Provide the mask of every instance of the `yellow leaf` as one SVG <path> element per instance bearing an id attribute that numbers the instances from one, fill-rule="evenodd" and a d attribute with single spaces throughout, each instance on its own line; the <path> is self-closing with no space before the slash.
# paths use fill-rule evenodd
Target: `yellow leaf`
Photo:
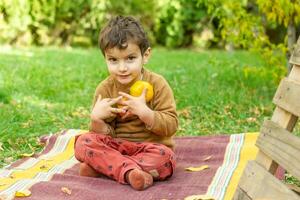
<path id="1" fill-rule="evenodd" d="M 40 168 L 42 170 L 47 170 L 49 167 L 46 165 L 41 165 Z"/>
<path id="2" fill-rule="evenodd" d="M 71 195 L 71 190 L 70 189 L 66 187 L 62 187 L 61 190 L 63 192 L 69 195 Z"/>
<path id="3" fill-rule="evenodd" d="M 29 190 L 19 190 L 21 191 L 16 191 L 15 193 L 15 197 L 27 197 L 31 195 L 31 191 Z"/>
<path id="4" fill-rule="evenodd" d="M 204 158 L 203 161 L 207 161 L 211 159 L 212 156 L 208 156 Z"/>
<path id="5" fill-rule="evenodd" d="M 215 198 L 211 196 L 207 195 L 190 195 L 192 196 L 185 197 L 185 199 L 183 200 L 215 200 Z"/>
<path id="6" fill-rule="evenodd" d="M 8 185 L 6 184 L 0 183 L 0 187 L 3 186 Z"/>
<path id="7" fill-rule="evenodd" d="M 209 166 L 207 165 L 202 165 L 204 166 L 195 167 L 191 167 L 185 168 L 186 171 L 190 171 L 195 172 L 201 171 L 209 168 Z"/>
<path id="8" fill-rule="evenodd" d="M 35 154 L 34 153 L 34 152 L 30 153 L 26 153 L 20 155 L 23 157 L 30 157 Z"/>

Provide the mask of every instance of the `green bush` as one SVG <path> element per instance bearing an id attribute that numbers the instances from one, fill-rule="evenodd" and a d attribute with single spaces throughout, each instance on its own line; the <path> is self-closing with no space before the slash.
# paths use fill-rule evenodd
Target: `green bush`
<path id="1" fill-rule="evenodd" d="M 153 13 L 155 13 L 155 1 L 146 1 L 142 4 L 137 0 L 128 0 L 122 1 L 112 0 L 108 1 L 96 0 L 79 0 L 75 1 L 55 0 L 13 0 L 9 1 L 0 1 L 0 12 L 0 43 L 7 43 L 21 45 L 29 45 L 33 44 L 40 45 L 87 45 L 89 46 L 97 44 L 99 30 L 112 15 L 133 15 L 142 21 L 147 27 L 149 32 L 154 25 Z M 150 34 L 150 38 L 153 40 L 153 34 Z"/>
<path id="2" fill-rule="evenodd" d="M 155 22 L 155 30 L 154 32 L 157 42 L 168 47 L 179 47 L 190 46 L 193 42 L 193 36 L 196 32 L 200 32 L 204 28 L 205 24 L 204 23 L 207 15 L 206 11 L 202 5 L 201 7 L 197 0 L 165 0 L 161 1 L 160 10 L 159 14 Z"/>

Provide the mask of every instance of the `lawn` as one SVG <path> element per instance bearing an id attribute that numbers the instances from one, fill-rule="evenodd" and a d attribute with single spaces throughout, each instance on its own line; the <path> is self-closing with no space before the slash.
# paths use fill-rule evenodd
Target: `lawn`
<path id="1" fill-rule="evenodd" d="M 18 50 L 6 48 L 0 51 L 0 167 L 17 158 L 23 153 L 30 153 L 40 149 L 37 138 L 45 134 L 54 133 L 63 129 L 88 129 L 90 107 L 94 90 L 99 82 L 108 75 L 100 50 L 94 49 L 84 49 L 34 48 Z M 267 69 L 266 64 L 258 55 L 244 51 L 225 52 L 216 50 L 206 51 L 184 50 L 170 50 L 159 48 L 153 50 L 153 54 L 147 68 L 164 76 L 169 82 L 174 91 L 180 120 L 180 128 L 177 135 L 200 135 L 227 134 L 258 131 L 264 118 L 271 116 L 274 108 L 271 102 L 279 81 L 278 75 Z"/>

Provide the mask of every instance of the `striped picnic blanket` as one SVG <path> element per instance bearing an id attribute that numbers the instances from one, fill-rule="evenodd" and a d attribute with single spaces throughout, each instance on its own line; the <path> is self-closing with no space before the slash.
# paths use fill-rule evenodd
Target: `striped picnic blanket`
<path id="1" fill-rule="evenodd" d="M 28 189 L 31 193 L 30 197 L 25 197 L 26 200 L 39 199 L 47 200 L 54 199 L 56 200 L 65 199 L 91 200 L 98 199 L 184 199 L 193 195 L 201 195 L 205 194 L 213 197 L 216 199 L 231 199 L 247 161 L 255 158 L 258 150 L 254 145 L 259 133 L 249 133 L 228 135 L 208 136 L 186 137 L 179 137 L 175 138 L 176 145 L 177 165 L 173 176 L 164 182 L 155 182 L 153 186 L 144 191 L 136 191 L 132 189 L 127 185 L 123 185 L 105 177 L 96 178 L 82 177 L 78 175 L 79 164 L 74 155 L 73 149 L 75 136 L 86 132 L 82 130 L 71 129 L 43 138 L 47 143 L 43 151 L 39 154 L 24 158 L 0 170 L 0 199 L 13 199 L 16 192 Z M 207 165 L 208 169 L 195 172 L 184 170 L 188 167 L 197 167 Z"/>

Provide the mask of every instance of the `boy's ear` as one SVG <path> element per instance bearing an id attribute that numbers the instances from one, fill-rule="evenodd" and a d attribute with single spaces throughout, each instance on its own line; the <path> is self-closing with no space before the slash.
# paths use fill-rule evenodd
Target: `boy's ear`
<path id="1" fill-rule="evenodd" d="M 146 64 L 148 61 L 151 55 L 151 48 L 149 48 L 151 47 L 147 48 L 145 52 L 144 51 L 143 60 L 143 64 Z"/>

